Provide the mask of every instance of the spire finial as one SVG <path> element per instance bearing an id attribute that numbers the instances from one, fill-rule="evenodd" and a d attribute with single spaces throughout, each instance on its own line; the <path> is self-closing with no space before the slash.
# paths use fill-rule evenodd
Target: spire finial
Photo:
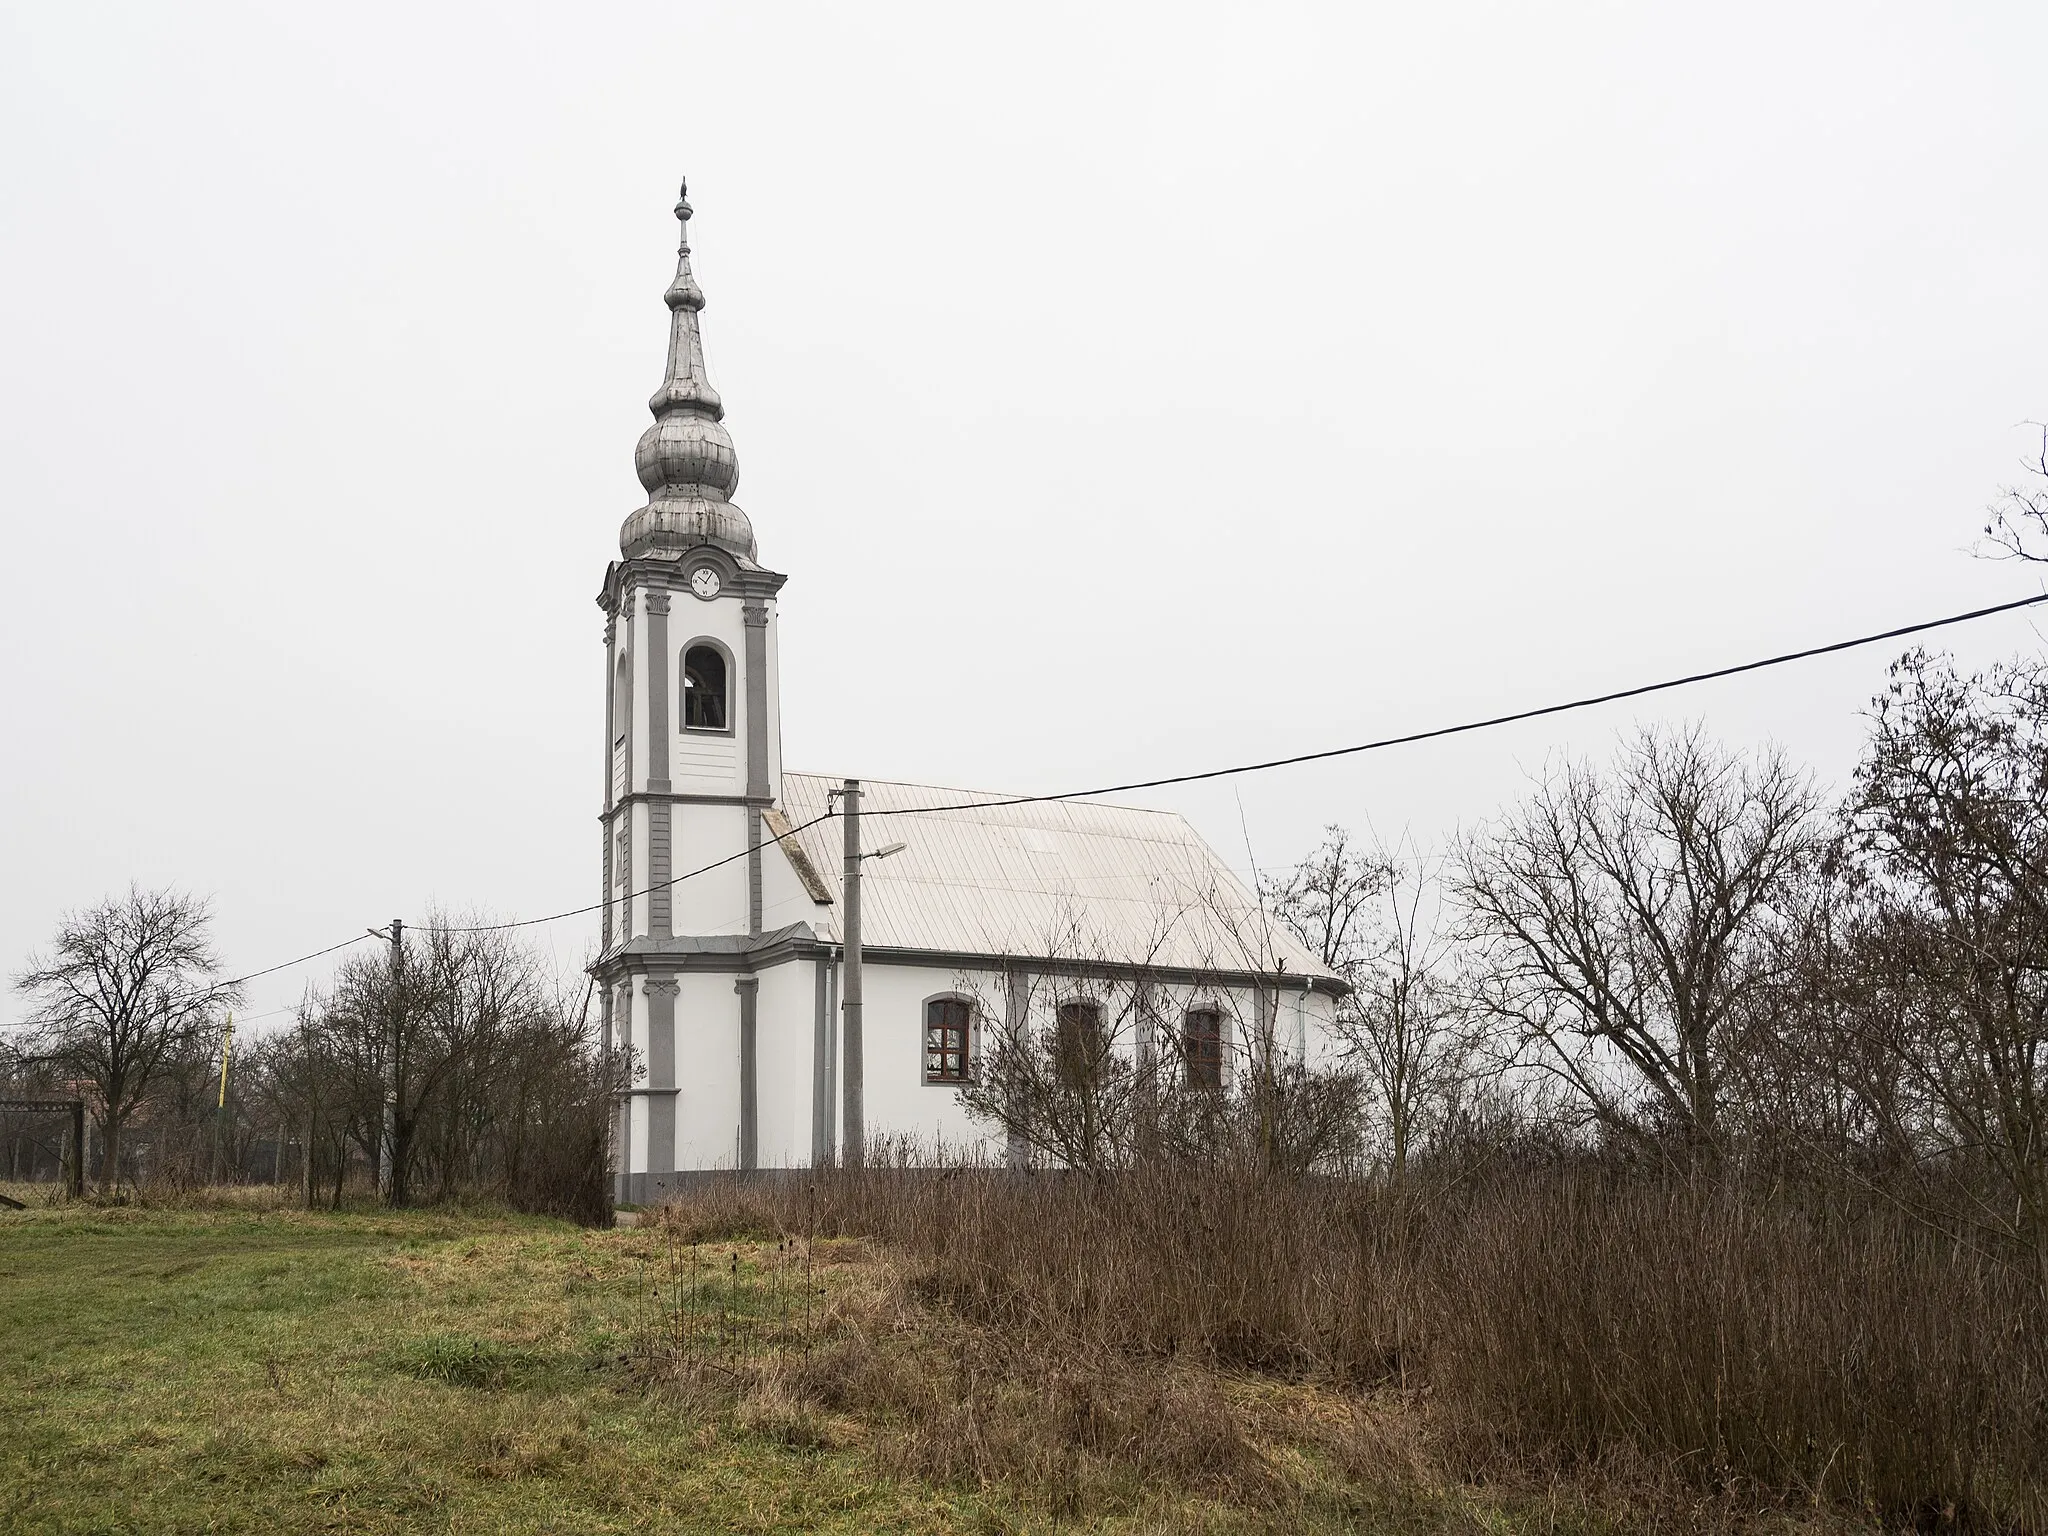
<path id="1" fill-rule="evenodd" d="M 636 468 L 649 496 L 649 504 L 628 519 L 620 538 L 627 559 L 711 543 L 751 559 L 756 551 L 751 526 L 743 512 L 729 502 L 738 477 L 736 453 L 722 423 L 723 403 L 708 381 L 698 317 L 706 301 L 691 272 L 688 222 L 692 215 L 685 178 L 681 183 L 674 212 L 681 229 L 676 276 L 663 297 L 671 312 L 671 336 L 664 382 L 648 403 L 656 422 L 645 431 L 636 450 Z"/>

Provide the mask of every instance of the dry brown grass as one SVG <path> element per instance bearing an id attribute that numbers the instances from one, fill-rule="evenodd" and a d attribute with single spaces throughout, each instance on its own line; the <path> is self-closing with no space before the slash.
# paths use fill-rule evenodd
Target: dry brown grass
<path id="1" fill-rule="evenodd" d="M 2048 1342 L 2041 1297 L 2022 1274 L 1888 1210 L 1723 1181 L 1552 1167 L 1491 1174 L 1426 1194 L 1162 1168 L 1102 1180 L 899 1170 L 704 1187 L 662 1218 L 677 1240 L 786 1233 L 817 1239 L 808 1262 L 859 1269 L 798 1355 L 764 1359 L 734 1391 L 750 1420 L 800 1443 L 864 1444 L 893 1471 L 944 1482 L 1027 1487 L 1056 1512 L 1126 1507 L 1148 1486 L 1171 1486 L 1268 1511 L 1335 1483 L 1412 1493 L 1500 1486 L 1687 1529 L 1793 1518 L 1984 1530 L 2048 1530 Z"/>
<path id="2" fill-rule="evenodd" d="M 926 1274 L 870 1240 L 841 1237 L 784 1244 L 764 1239 L 773 1212 L 727 1195 L 669 1207 L 656 1227 L 665 1245 L 656 1268 L 681 1280 L 681 1306 L 657 1307 L 641 1337 L 642 1368 L 655 1388 L 700 1413 L 726 1413 L 743 1429 L 792 1447 L 862 1448 L 887 1475 L 975 1489 L 1002 1487 L 1058 1515 L 1135 1509 L 1153 1488 L 1245 1507 L 1275 1507 L 1291 1493 L 1260 1432 L 1278 1421 L 1229 1398 L 1223 1378 L 1188 1361 L 1142 1371 L 1072 1341 L 993 1328 L 937 1301 Z M 812 1284 L 813 1306 L 777 1300 L 776 1259 L 785 1265 L 784 1295 Z M 726 1273 L 742 1276 L 736 1289 L 720 1291 Z"/>

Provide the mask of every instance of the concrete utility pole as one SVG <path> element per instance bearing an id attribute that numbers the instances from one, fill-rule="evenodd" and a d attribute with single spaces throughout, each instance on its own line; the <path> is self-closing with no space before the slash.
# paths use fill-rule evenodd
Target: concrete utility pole
<path id="1" fill-rule="evenodd" d="M 865 1145 L 862 1016 L 860 898 L 861 863 L 859 806 L 861 793 L 859 780 L 848 778 L 839 793 L 844 803 L 843 959 L 842 1008 L 843 1021 L 841 1062 L 843 1091 L 842 1165 L 855 1169 L 863 1166 Z"/>
<path id="2" fill-rule="evenodd" d="M 885 859 L 905 850 L 907 843 L 898 840 L 872 852 L 863 852 L 860 845 L 860 780 L 848 779 L 833 795 L 845 801 L 843 948 L 844 980 L 842 990 L 843 1035 L 841 1057 L 843 1092 L 843 1165 L 854 1169 L 863 1166 L 865 1153 L 861 903 L 862 863 L 868 859 Z"/>

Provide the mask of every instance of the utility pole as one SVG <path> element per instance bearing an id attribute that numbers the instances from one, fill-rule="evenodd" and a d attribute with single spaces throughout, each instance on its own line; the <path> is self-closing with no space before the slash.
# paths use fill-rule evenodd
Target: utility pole
<path id="1" fill-rule="evenodd" d="M 380 1194 L 386 1203 L 395 1204 L 398 1192 L 395 1163 L 401 1018 L 400 980 L 403 960 L 403 922 L 394 917 L 386 930 L 367 929 L 371 936 L 388 940 L 391 946 L 390 983 L 388 988 L 380 1159 Z"/>
<path id="2" fill-rule="evenodd" d="M 848 778 L 838 793 L 844 802 L 844 880 L 842 1013 L 843 1017 L 841 1062 L 843 1090 L 842 1131 L 842 1163 L 851 1169 L 863 1166 L 865 1149 L 862 1014 L 860 891 L 861 864 L 859 807 L 861 792 L 859 780 Z"/>
<path id="3" fill-rule="evenodd" d="M 852 1168 L 863 1167 L 865 1154 L 861 904 L 862 863 L 866 860 L 887 858 L 904 851 L 908 844 L 899 840 L 871 852 L 862 852 L 860 833 L 860 780 L 847 778 L 843 787 L 830 793 L 845 802 L 843 948 L 844 975 L 841 1008 L 843 1016 L 841 1063 L 843 1090 L 842 1165 Z"/>

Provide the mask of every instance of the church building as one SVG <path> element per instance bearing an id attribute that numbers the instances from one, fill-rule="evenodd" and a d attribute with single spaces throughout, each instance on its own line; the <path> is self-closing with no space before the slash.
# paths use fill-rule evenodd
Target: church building
<path id="1" fill-rule="evenodd" d="M 931 1155 L 1023 1156 L 995 1124 L 970 1116 L 960 1097 L 1000 1038 L 1093 1039 L 1218 1090 L 1261 1051 L 1304 1062 L 1327 1056 L 1340 981 L 1288 935 L 1180 815 L 1086 800 L 1049 800 L 785 770 L 780 741 L 778 611 L 786 576 L 761 564 L 751 520 L 734 504 L 738 459 L 705 367 L 685 192 L 674 211 L 684 230 L 676 275 L 664 297 L 671 314 L 667 367 L 634 459 L 648 502 L 627 518 L 603 585 L 606 700 L 602 948 L 595 967 L 608 1046 L 628 1050 L 635 1069 L 620 1093 L 613 1153 L 620 1200 L 657 1201 L 685 1172 L 822 1165 L 884 1138 Z M 850 986 L 847 870 L 858 869 L 858 1003 Z"/>

